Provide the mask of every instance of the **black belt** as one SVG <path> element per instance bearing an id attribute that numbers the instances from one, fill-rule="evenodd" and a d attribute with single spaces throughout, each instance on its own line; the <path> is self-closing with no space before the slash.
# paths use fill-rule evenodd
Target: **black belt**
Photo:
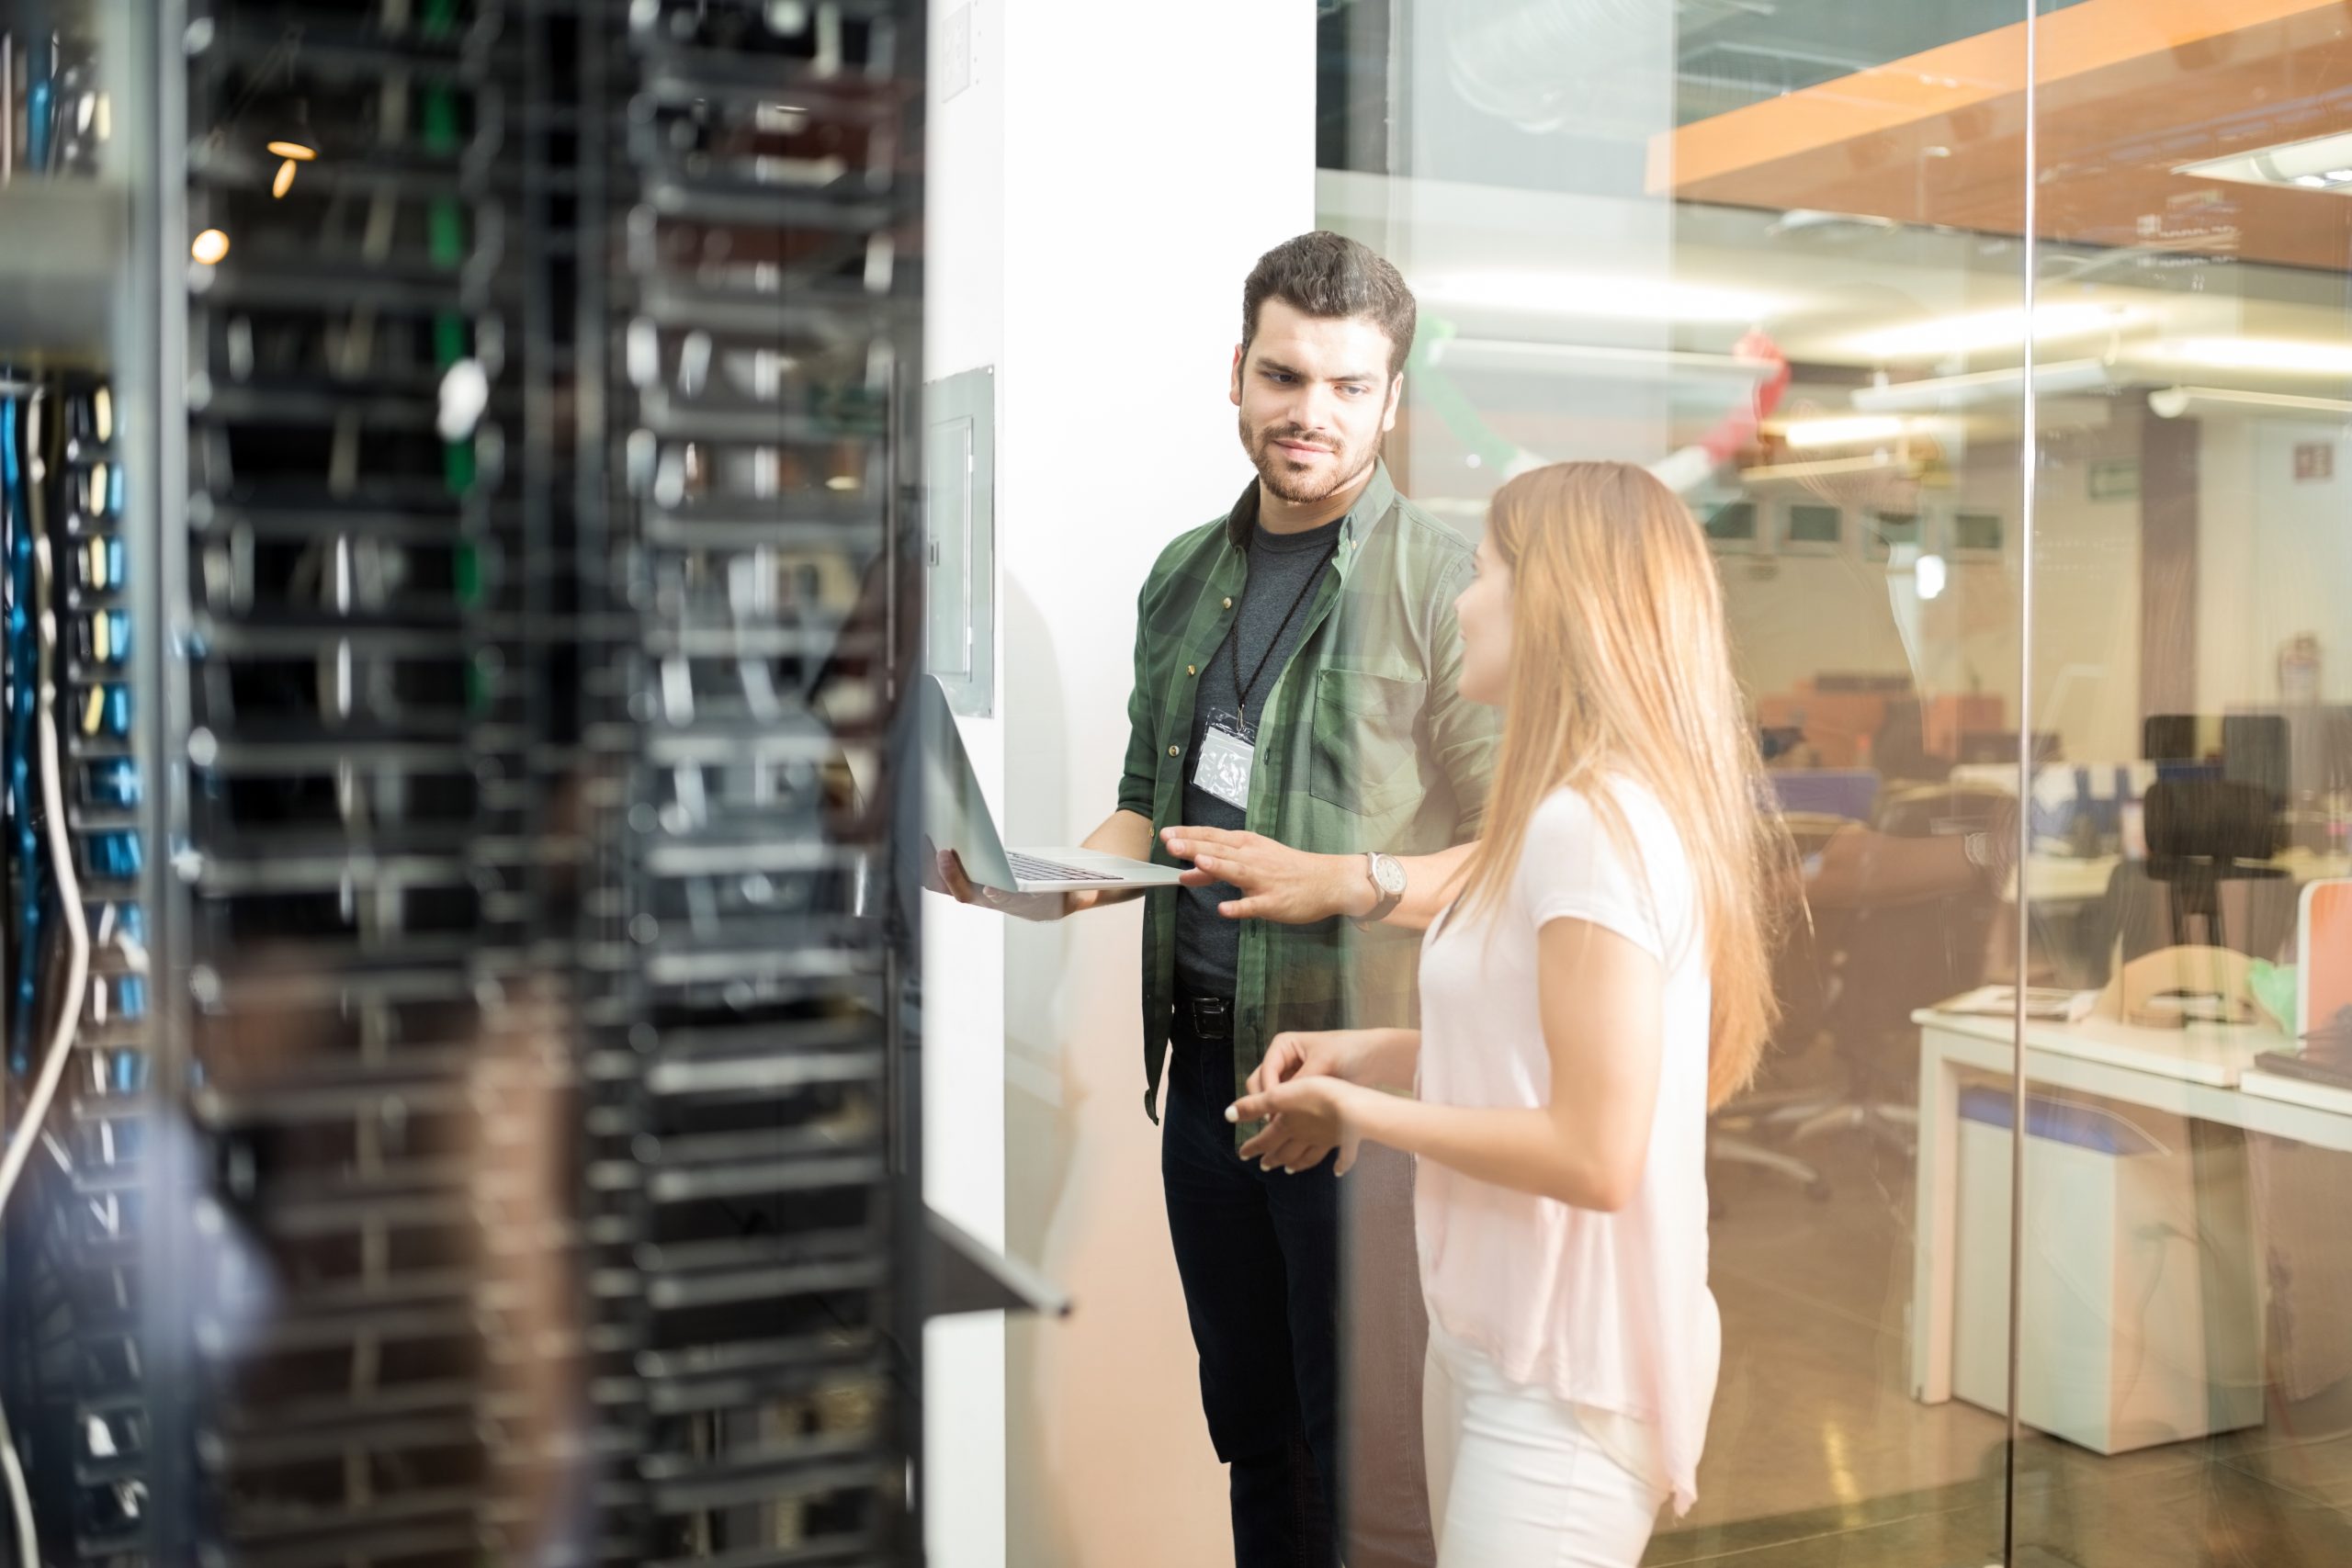
<path id="1" fill-rule="evenodd" d="M 1232 998 L 1180 992 L 1174 999 L 1179 1021 L 1188 1025 L 1193 1038 L 1204 1042 L 1229 1042 L 1234 1036 L 1235 1006 Z"/>

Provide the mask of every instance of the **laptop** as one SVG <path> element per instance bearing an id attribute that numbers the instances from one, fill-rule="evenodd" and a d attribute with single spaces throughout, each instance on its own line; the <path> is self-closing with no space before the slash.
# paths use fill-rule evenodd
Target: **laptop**
<path id="1" fill-rule="evenodd" d="M 1075 848 L 1006 849 L 961 739 L 946 694 L 936 678 L 926 674 L 918 683 L 916 697 L 925 777 L 925 813 L 928 836 L 936 851 L 956 852 L 973 883 L 1004 891 L 1032 893 L 1174 886 L 1182 869 Z"/>

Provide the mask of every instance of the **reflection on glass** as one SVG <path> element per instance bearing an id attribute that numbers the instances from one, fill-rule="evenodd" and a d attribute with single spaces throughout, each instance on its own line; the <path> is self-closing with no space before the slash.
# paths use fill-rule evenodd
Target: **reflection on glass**
<path id="1" fill-rule="evenodd" d="M 1493 3 L 1389 8 L 1393 97 L 1352 76 L 1336 99 L 1386 111 L 1376 159 L 1355 124 L 1324 135 L 1323 220 L 1396 258 L 1422 298 L 1423 327 L 1389 461 L 1406 492 L 1473 536 L 1498 482 L 1533 462 L 1606 455 L 1660 466 L 1703 524 L 1720 567 L 1740 674 L 1803 863 L 1790 894 L 1806 907 L 1776 971 L 1785 1018 L 1758 1088 L 1712 1120 L 1713 1286 L 1724 1320 L 1724 1359 L 1694 1510 L 1661 1519 L 1649 1560 L 1672 1562 L 1739 1551 L 1773 1563 L 1992 1562 L 2003 1545 L 2007 1423 L 1915 1360 L 1914 1294 L 1951 1280 L 1920 1262 L 1917 1169 L 1941 1157 L 1919 1124 L 1920 1008 L 2013 976 L 2020 689 L 2026 246 L 1981 210 L 1996 166 L 2015 184 L 2026 62 L 2021 4 L 1638 7 Z M 2037 390 L 2093 382 L 2115 312 L 2095 306 L 2036 319 Z M 2007 1261 L 2007 1200 L 1971 1202 L 1968 1235 Z M 2006 1285 L 1978 1270 L 1995 1325 L 2006 1323 Z"/>
<path id="2" fill-rule="evenodd" d="M 2346 646 L 2345 496 L 2335 477 L 2352 362 L 2345 323 L 2347 209 L 2332 179 L 2346 161 L 2339 98 L 2352 72 L 2321 49 L 2341 18 L 2320 8 L 2281 5 L 2184 6 L 2163 38 L 2129 47 L 2085 28 L 2097 3 L 2043 24 L 2037 119 L 2043 236 L 2037 274 L 2050 309 L 2104 304 L 2120 323 L 2102 352 L 2107 386 L 2043 402 L 2034 434 L 2036 605 L 2028 684 L 2035 728 L 2059 735 L 2065 757 L 2037 773 L 2025 887 L 2031 978 L 2107 988 L 2098 1017 L 2028 1027 L 2027 1145 L 2018 1359 L 2020 1551 L 2080 1563 L 2324 1562 L 2351 1554 L 2352 1306 L 2339 1287 L 2352 1255 L 2337 1197 L 2351 1166 L 2352 1060 L 2335 1043 L 2333 1005 L 2352 961 L 2338 914 L 2352 759 L 2341 652 Z M 2091 1120 L 2122 1130 L 2111 1149 L 2086 1132 Z"/>

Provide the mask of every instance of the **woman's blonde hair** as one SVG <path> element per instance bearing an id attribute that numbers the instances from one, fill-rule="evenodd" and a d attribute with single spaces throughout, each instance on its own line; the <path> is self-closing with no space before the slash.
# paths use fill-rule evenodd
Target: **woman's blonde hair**
<path id="1" fill-rule="evenodd" d="M 1703 534 L 1679 498 L 1646 470 L 1620 462 L 1556 463 L 1510 480 L 1492 498 L 1487 536 L 1491 550 L 1512 572 L 1514 640 L 1504 727 L 1483 838 L 1463 873 L 1462 911 L 1507 897 L 1533 812 L 1550 793 L 1564 786 L 1581 790 L 1623 852 L 1638 859 L 1629 827 L 1604 783 L 1626 776 L 1650 790 L 1678 829 L 1696 886 L 1712 985 L 1709 1106 L 1720 1104 L 1750 1081 L 1778 1012 L 1770 975 L 1775 918 L 1771 888 L 1786 857 L 1786 833 L 1773 811 L 1751 723 L 1732 674 L 1720 583 Z"/>

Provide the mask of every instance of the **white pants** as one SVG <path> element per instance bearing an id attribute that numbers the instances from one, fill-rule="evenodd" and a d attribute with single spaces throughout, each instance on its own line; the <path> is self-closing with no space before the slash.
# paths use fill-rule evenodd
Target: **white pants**
<path id="1" fill-rule="evenodd" d="M 1431 1326 L 1424 1387 L 1424 1435 L 1432 1517 L 1438 1530 L 1438 1568 L 1634 1568 L 1643 1554 L 1667 1493 L 1624 1468 L 1588 1435 L 1572 1406 L 1546 1390 L 1514 1384 L 1485 1355 Z"/>

